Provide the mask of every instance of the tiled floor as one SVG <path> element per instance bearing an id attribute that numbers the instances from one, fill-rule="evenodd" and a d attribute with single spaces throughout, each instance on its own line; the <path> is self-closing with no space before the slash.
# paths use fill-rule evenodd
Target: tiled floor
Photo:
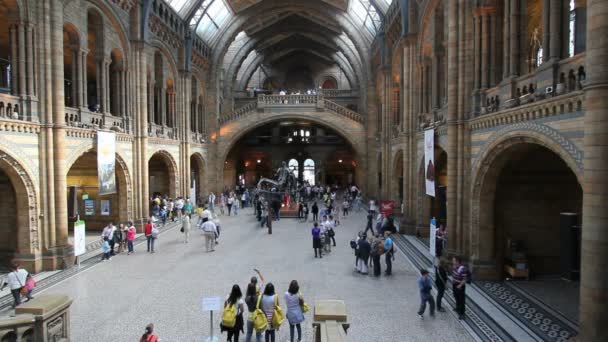
<path id="1" fill-rule="evenodd" d="M 189 244 L 184 244 L 178 228 L 164 234 L 158 239 L 157 254 L 145 253 L 145 245 L 139 245 L 134 255 L 120 255 L 48 289 L 44 293 L 62 293 L 70 295 L 74 300 L 71 310 L 71 327 L 74 341 L 133 341 L 138 339 L 147 323 L 154 322 L 162 341 L 202 341 L 209 332 L 209 314 L 201 311 L 201 299 L 205 296 L 225 296 L 233 284 L 239 284 L 243 291 L 255 268 L 259 268 L 267 279 L 275 284 L 278 293 L 284 293 L 292 279 L 298 279 L 305 299 L 311 304 L 318 299 L 343 299 L 346 303 L 351 325 L 349 335 L 358 342 L 447 341 L 469 341 L 473 340 L 451 313 L 439 313 L 437 318 L 420 320 L 416 314 L 419 303 L 416 281 L 417 274 L 400 254 L 397 258 L 392 277 L 374 278 L 353 273 L 354 256 L 348 242 L 366 223 L 363 215 L 347 218 L 337 230 L 338 247 L 322 259 L 314 259 L 310 234 L 310 224 L 301 224 L 292 219 L 274 222 L 272 236 L 260 228 L 249 210 L 244 210 L 236 217 L 222 217 L 222 236 L 216 252 L 205 253 L 203 239 L 198 231 L 194 231 Z M 312 316 L 309 312 L 304 323 L 304 341 L 311 341 Z M 279 332 L 277 341 L 288 341 L 289 329 L 284 325 Z M 215 313 L 216 329 L 221 314 Z"/>

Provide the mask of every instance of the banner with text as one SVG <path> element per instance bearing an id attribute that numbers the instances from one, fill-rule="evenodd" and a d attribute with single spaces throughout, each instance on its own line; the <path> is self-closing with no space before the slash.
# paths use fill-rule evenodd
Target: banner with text
<path id="1" fill-rule="evenodd" d="M 380 213 L 381 213 L 385 216 L 392 216 L 394 211 L 395 203 L 394 201 L 380 201 Z"/>
<path id="2" fill-rule="evenodd" d="M 115 152 L 116 148 L 115 141 L 115 132 L 107 132 L 97 131 L 97 156 L 98 170 L 99 190 L 99 194 L 103 195 L 116 193 L 115 166 Z"/>
<path id="3" fill-rule="evenodd" d="M 434 144 L 434 129 L 430 129 L 425 131 L 424 142 L 424 148 L 425 170 L 425 176 L 426 194 L 430 196 L 435 197 L 435 177 Z"/>

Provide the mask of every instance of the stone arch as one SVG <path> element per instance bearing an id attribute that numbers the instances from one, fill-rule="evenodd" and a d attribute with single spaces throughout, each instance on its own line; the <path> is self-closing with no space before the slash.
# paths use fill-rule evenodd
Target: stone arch
<path id="1" fill-rule="evenodd" d="M 195 180 L 195 185 L 196 199 L 190 199 L 197 202 L 194 203 L 203 203 L 205 189 L 207 188 L 206 179 L 206 162 L 204 158 L 201 153 L 197 152 L 191 154 L 190 159 L 191 170 L 190 171 L 191 175 L 191 179 Z M 188 187 L 191 188 L 192 184 Z M 194 171 L 196 167 L 196 172 Z"/>
<path id="2" fill-rule="evenodd" d="M 118 196 L 118 221 L 123 222 L 132 220 L 133 210 L 133 185 L 131 176 L 128 165 L 121 153 L 117 150 L 115 154 L 115 162 L 116 166 L 115 171 L 119 189 L 122 189 Z M 66 169 L 68 173 L 79 159 L 87 153 L 94 153 L 97 151 L 92 142 L 84 145 L 78 150 L 72 154 L 68 160 L 66 160 Z"/>
<path id="3" fill-rule="evenodd" d="M 169 52 L 173 49 L 161 41 L 153 38 L 150 42 L 150 46 L 153 48 L 152 52 L 152 56 L 154 56 L 154 53 L 158 52 L 162 55 L 163 61 L 166 61 L 169 68 L 168 68 L 171 74 L 171 78 L 176 79 L 178 76 L 178 69 L 174 55 Z M 170 77 L 168 75 L 164 75 L 165 79 Z"/>
<path id="4" fill-rule="evenodd" d="M 573 175 L 581 189 L 582 195 L 583 174 L 582 166 L 578 168 L 577 157 L 568 148 L 568 144 L 556 144 L 554 140 L 547 136 L 533 131 L 518 131 L 514 130 L 503 135 L 495 134 L 494 138 L 480 153 L 473 166 L 471 189 L 471 227 L 468 249 L 471 255 L 471 259 L 488 268 L 482 271 L 484 277 L 496 278 L 500 276 L 500 272 L 494 268 L 493 261 L 500 246 L 495 246 L 497 239 L 497 228 L 495 222 L 494 208 L 499 178 L 505 166 L 515 153 L 522 148 L 536 147 L 542 148 L 545 152 L 554 154 Z"/>
<path id="5" fill-rule="evenodd" d="M 320 87 L 323 89 L 337 89 L 341 86 L 340 85 L 337 79 L 334 77 L 330 75 L 324 75 L 319 78 L 318 85 Z M 333 85 L 333 88 L 329 85 Z"/>
<path id="6" fill-rule="evenodd" d="M 167 189 L 169 197 L 174 198 L 176 197 L 179 190 L 179 174 L 177 164 L 171 153 L 165 150 L 160 149 L 152 153 L 148 159 L 148 169 L 150 166 L 150 162 L 156 157 L 160 158 L 167 168 L 167 177 L 169 178 L 168 185 L 168 189 Z M 150 191 L 150 195 L 152 195 L 154 191 Z"/>
<path id="7" fill-rule="evenodd" d="M 87 10 L 92 9 L 102 13 L 102 18 L 108 21 L 114 32 L 118 37 L 120 41 L 120 47 L 125 53 L 125 59 L 129 58 L 128 57 L 126 52 L 129 51 L 130 43 L 128 37 L 128 29 L 124 26 L 123 21 L 118 19 L 120 17 L 113 7 L 107 5 L 107 3 L 102 0 L 88 0 L 90 4 L 87 6 Z M 110 46 L 110 48 L 118 48 L 115 46 Z"/>
<path id="8" fill-rule="evenodd" d="M 322 112 L 320 113 L 317 112 L 313 113 L 258 113 L 254 118 L 253 114 L 250 118 L 232 121 L 223 125 L 219 131 L 217 156 L 219 161 L 217 172 L 218 177 L 224 174 L 223 169 L 224 165 L 229 153 L 238 141 L 249 132 L 261 126 L 274 121 L 287 120 L 305 120 L 331 128 L 342 136 L 351 146 L 357 155 L 354 159 L 357 165 L 359 170 L 366 170 L 366 160 L 365 127 L 361 124 L 341 116 L 332 113 Z M 365 191 L 365 172 L 355 172 L 356 183 Z"/>
<path id="9" fill-rule="evenodd" d="M 12 235 L 10 231 L 7 237 L 0 240 L 7 241 L 12 237 L 16 238 L 13 242 L 14 249 L 9 250 L 10 246 L 1 246 L 0 262 L 6 263 L 16 256 L 22 261 L 27 263 L 33 266 L 35 257 L 34 254 L 40 250 L 39 231 L 39 224 L 38 197 L 35 184 L 34 179 L 19 159 L 8 152 L 0 149 L 0 171 L 8 177 L 9 185 L 14 193 L 16 215 L 13 219 L 16 230 Z"/>

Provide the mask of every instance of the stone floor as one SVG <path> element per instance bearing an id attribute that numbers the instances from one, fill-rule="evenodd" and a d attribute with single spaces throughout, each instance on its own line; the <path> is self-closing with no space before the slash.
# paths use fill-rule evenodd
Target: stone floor
<path id="1" fill-rule="evenodd" d="M 393 276 L 377 278 L 360 275 L 353 271 L 354 256 L 348 242 L 366 224 L 363 214 L 345 219 L 337 231 L 338 247 L 322 259 L 314 259 L 310 234 L 310 224 L 301 224 L 292 219 L 284 219 L 273 224 L 273 235 L 259 228 L 250 210 L 244 210 L 236 217 L 222 217 L 222 236 L 216 252 L 206 254 L 202 236 L 195 230 L 189 244 L 184 244 L 179 230 L 175 229 L 160 236 L 156 254 L 145 253 L 145 245 L 136 246 L 136 254 L 115 256 L 111 261 L 101 263 L 43 292 L 69 294 L 74 300 L 71 310 L 71 327 L 74 341 L 136 341 L 147 323 L 153 322 L 162 342 L 185 341 L 202 341 L 209 333 L 209 313 L 201 312 L 201 299 L 205 296 L 225 296 L 233 284 L 239 284 L 243 291 L 255 268 L 260 269 L 267 280 L 274 283 L 278 293 L 284 293 L 292 279 L 298 279 L 304 299 L 311 304 L 317 299 L 342 299 L 346 302 L 351 328 L 348 333 L 358 342 L 447 341 L 469 341 L 473 340 L 451 312 L 439 313 L 434 320 L 427 316 L 421 321 L 415 314 L 419 303 L 416 281 L 417 274 L 400 253 L 396 258 Z M 312 341 L 312 314 L 308 313 L 303 328 L 305 341 Z M 277 341 L 288 341 L 289 330 L 286 325 L 279 330 Z M 218 327 L 220 314 L 216 312 L 214 329 Z"/>

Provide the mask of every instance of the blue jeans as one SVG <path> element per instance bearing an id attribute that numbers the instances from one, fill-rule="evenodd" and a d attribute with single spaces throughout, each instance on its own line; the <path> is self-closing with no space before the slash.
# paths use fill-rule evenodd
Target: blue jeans
<path id="1" fill-rule="evenodd" d="M 302 340 L 302 336 L 301 325 L 299 324 L 294 324 L 296 325 L 290 324 L 290 342 L 294 342 L 294 327 L 297 329 L 298 339 L 297 341 L 299 342 Z"/>
<path id="2" fill-rule="evenodd" d="M 152 235 L 148 235 L 150 236 L 146 236 L 147 240 L 147 251 L 150 252 L 154 252 L 154 244 L 155 238 L 152 237 Z"/>
<path id="3" fill-rule="evenodd" d="M 246 338 L 245 341 L 247 342 L 251 342 L 252 338 L 252 336 L 255 330 L 253 327 L 253 322 L 249 320 L 247 322 L 246 334 Z M 256 331 L 255 334 L 256 342 L 262 342 L 262 333 Z"/>
<path id="4" fill-rule="evenodd" d="M 134 252 L 133 242 L 132 240 L 128 240 L 127 243 L 128 248 L 128 252 L 132 253 L 133 252 Z"/>

